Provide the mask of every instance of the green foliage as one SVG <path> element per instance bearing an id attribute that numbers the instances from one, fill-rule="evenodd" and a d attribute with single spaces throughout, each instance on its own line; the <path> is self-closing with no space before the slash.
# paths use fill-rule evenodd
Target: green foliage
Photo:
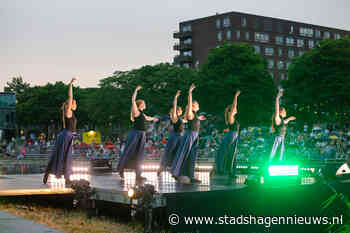
<path id="1" fill-rule="evenodd" d="M 20 75 L 19 77 L 13 77 L 11 81 L 9 83 L 8 81 L 5 87 L 4 86 L 4 91 L 7 92 L 12 92 L 16 93 L 16 95 L 23 93 L 26 89 L 30 87 L 30 84 L 23 81 L 23 79 Z"/>
<path id="2" fill-rule="evenodd" d="M 194 93 L 195 97 L 199 99 L 203 110 L 210 113 L 218 114 L 223 116 L 224 109 L 232 103 L 235 91 L 239 89 L 242 93 L 239 98 L 238 108 L 240 123 L 244 125 L 265 124 L 270 124 L 271 118 L 276 90 L 274 83 L 268 72 L 266 61 L 259 56 L 254 54 L 254 48 L 248 44 L 230 43 L 224 43 L 221 47 L 213 49 L 209 54 L 207 63 L 203 65 L 200 69 L 198 84 L 199 91 Z"/>
<path id="3" fill-rule="evenodd" d="M 285 95 L 288 103 L 298 104 L 298 107 L 295 114 L 297 118 L 302 118 L 304 122 L 329 121 L 334 122 L 336 121 L 340 123 L 349 118 L 350 102 L 350 98 L 348 94 L 350 91 L 350 38 L 346 37 L 338 40 L 324 40 L 316 47 L 302 56 L 295 59 L 289 69 L 289 79 L 282 83 L 286 90 Z"/>

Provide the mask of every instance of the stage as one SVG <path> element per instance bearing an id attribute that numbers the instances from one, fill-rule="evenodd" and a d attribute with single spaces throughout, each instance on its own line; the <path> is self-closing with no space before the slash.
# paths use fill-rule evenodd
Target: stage
<path id="1" fill-rule="evenodd" d="M 262 216 L 322 216 L 320 205 L 332 195 L 332 191 L 328 186 L 316 181 L 313 177 L 304 177 L 301 184 L 292 184 L 268 185 L 262 184 L 248 185 L 244 184 L 248 176 L 244 174 L 238 174 L 235 179 L 223 175 L 210 177 L 210 171 L 196 171 L 195 176 L 203 182 L 199 184 L 180 184 L 175 181 L 168 172 L 163 172 L 161 176 L 157 177 L 156 170 L 143 172 L 142 175 L 147 178 L 143 185 L 149 184 L 154 186 L 156 192 L 153 196 L 151 207 L 155 216 L 160 215 L 162 223 L 168 224 L 168 218 L 172 213 L 181 216 L 210 216 L 217 217 L 226 215 L 233 216 L 247 215 Z M 135 188 L 135 172 L 125 171 L 125 180 L 121 180 L 117 173 L 95 173 L 91 175 L 84 175 L 89 181 L 94 193 L 91 199 L 96 203 L 96 208 L 100 208 L 98 202 L 111 206 L 120 205 L 128 206 L 137 205 L 139 200 L 128 196 L 128 191 Z M 0 196 L 35 196 L 40 198 L 40 195 L 51 196 L 73 195 L 73 190 L 65 188 L 62 184 L 54 183 L 42 184 L 43 173 L 33 175 L 0 175 Z M 275 225 L 268 229 L 263 225 L 222 225 L 184 224 L 183 220 L 176 226 L 167 225 L 174 230 L 184 232 L 199 230 L 203 232 L 233 232 L 260 232 L 305 232 L 305 226 L 311 232 L 320 232 L 321 226 Z M 344 182 L 335 184 L 348 196 L 350 183 Z M 119 208 L 111 207 L 116 215 Z"/>

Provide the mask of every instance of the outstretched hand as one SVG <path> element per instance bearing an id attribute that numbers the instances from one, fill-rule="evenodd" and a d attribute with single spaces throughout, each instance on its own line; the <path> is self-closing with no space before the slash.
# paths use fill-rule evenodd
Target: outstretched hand
<path id="1" fill-rule="evenodd" d="M 283 96 L 283 91 L 281 89 L 278 93 L 277 97 L 279 97 Z"/>
<path id="2" fill-rule="evenodd" d="M 288 119 L 292 120 L 296 120 L 296 117 L 292 116 Z"/>
<path id="3" fill-rule="evenodd" d="M 140 85 L 138 85 L 135 90 L 138 91 L 143 88 L 142 87 L 141 85 Z"/>
<path id="4" fill-rule="evenodd" d="M 207 119 L 206 118 L 204 115 L 203 115 L 198 116 L 198 119 L 202 121 Z"/>
<path id="5" fill-rule="evenodd" d="M 181 92 L 182 91 L 178 90 L 175 97 L 178 98 L 180 96 Z"/>
<path id="6" fill-rule="evenodd" d="M 196 87 L 194 84 L 191 84 L 189 91 L 192 92 Z"/>
<path id="7" fill-rule="evenodd" d="M 237 90 L 235 94 L 235 96 L 239 96 L 241 92 L 240 90 Z"/>
<path id="8" fill-rule="evenodd" d="M 71 84 L 72 84 L 77 81 L 77 78 L 75 77 L 73 77 L 70 83 Z"/>

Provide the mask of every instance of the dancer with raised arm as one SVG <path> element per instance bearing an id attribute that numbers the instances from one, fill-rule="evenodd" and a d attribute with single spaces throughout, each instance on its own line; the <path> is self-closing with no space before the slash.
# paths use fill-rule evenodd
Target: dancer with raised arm
<path id="1" fill-rule="evenodd" d="M 74 77 L 69 84 L 68 96 L 68 100 L 63 103 L 61 109 L 62 123 L 63 129 L 58 136 L 56 140 L 55 147 L 53 151 L 49 162 L 44 175 L 43 179 L 43 183 L 46 184 L 48 179 L 49 174 L 52 174 L 59 178 L 63 175 L 64 176 L 66 185 L 70 185 L 70 175 L 72 170 L 71 166 L 72 160 L 72 153 L 73 133 L 76 131 L 77 119 L 74 113 L 77 107 L 76 101 L 73 97 L 73 83 L 77 80 Z"/>
<path id="2" fill-rule="evenodd" d="M 170 111 L 170 115 L 171 123 L 173 127 L 173 130 L 170 135 L 167 143 L 165 151 L 161 159 L 160 167 L 157 173 L 158 176 L 160 176 L 161 172 L 165 170 L 167 166 L 171 166 L 177 151 L 178 147 L 180 143 L 181 139 L 184 129 L 184 119 L 181 118 L 182 112 L 182 108 L 178 106 L 177 107 L 177 102 L 178 98 L 180 95 L 180 90 L 178 90 L 174 98 L 173 102 L 173 106 Z"/>
<path id="3" fill-rule="evenodd" d="M 225 123 L 229 130 L 223 138 L 215 159 L 215 171 L 211 174 L 226 174 L 230 173 L 233 159 L 234 157 L 239 131 L 239 126 L 238 121 L 236 118 L 236 114 L 238 113 L 237 108 L 237 100 L 240 93 L 239 89 L 235 94 L 233 104 L 225 108 Z"/>
<path id="4" fill-rule="evenodd" d="M 141 176 L 141 163 L 143 162 L 145 153 L 146 131 L 146 127 L 145 125 L 146 121 L 150 121 L 157 122 L 158 118 L 148 116 L 143 112 L 146 108 L 146 104 L 144 100 L 136 100 L 137 95 L 138 91 L 143 87 L 137 86 L 133 94 L 132 99 L 132 103 L 130 115 L 130 119 L 133 123 L 133 127 L 127 137 L 124 149 L 119 162 L 118 167 L 118 171 L 122 179 L 124 179 L 124 169 L 127 168 L 131 169 L 135 169 L 136 173 L 136 181 L 142 181 L 146 179 Z"/>
<path id="5" fill-rule="evenodd" d="M 272 132 L 276 133 L 275 134 L 275 137 L 274 142 L 270 156 L 269 162 L 271 163 L 273 160 L 278 150 L 280 150 L 280 156 L 279 161 L 283 161 L 285 159 L 284 154 L 284 142 L 288 123 L 293 120 L 297 119 L 293 116 L 286 118 L 287 113 L 285 108 L 280 108 L 279 101 L 281 96 L 283 96 L 283 92 L 280 90 L 276 98 L 275 105 L 275 113 L 273 114 L 272 121 Z"/>
<path id="6" fill-rule="evenodd" d="M 199 105 L 197 101 L 192 101 L 192 92 L 195 88 L 194 83 L 190 87 L 188 95 L 188 104 L 186 108 L 185 118 L 187 121 L 189 127 L 185 134 L 182 138 L 174 160 L 172 164 L 171 171 L 172 175 L 177 179 L 181 176 L 187 176 L 190 180 L 191 183 L 200 183 L 200 180 L 195 179 L 194 176 L 195 163 L 196 159 L 198 144 L 200 125 L 200 121 L 207 119 L 203 116 L 198 116 L 197 113 L 199 109 Z"/>

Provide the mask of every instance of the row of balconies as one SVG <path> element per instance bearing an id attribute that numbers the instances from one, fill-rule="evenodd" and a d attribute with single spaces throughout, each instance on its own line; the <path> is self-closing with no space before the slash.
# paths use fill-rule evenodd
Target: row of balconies
<path id="1" fill-rule="evenodd" d="M 173 38 L 179 39 L 188 38 L 186 37 L 191 37 L 192 35 L 192 31 L 187 31 L 183 32 L 175 31 L 173 34 Z"/>
<path id="2" fill-rule="evenodd" d="M 173 47 L 173 49 L 178 51 L 187 50 L 191 50 L 192 48 L 192 44 L 186 44 L 182 42 L 178 43 L 176 43 Z"/>
<path id="3" fill-rule="evenodd" d="M 174 57 L 174 63 L 177 64 L 188 63 L 192 63 L 192 56 L 186 55 L 188 56 L 182 55 L 178 55 Z"/>

